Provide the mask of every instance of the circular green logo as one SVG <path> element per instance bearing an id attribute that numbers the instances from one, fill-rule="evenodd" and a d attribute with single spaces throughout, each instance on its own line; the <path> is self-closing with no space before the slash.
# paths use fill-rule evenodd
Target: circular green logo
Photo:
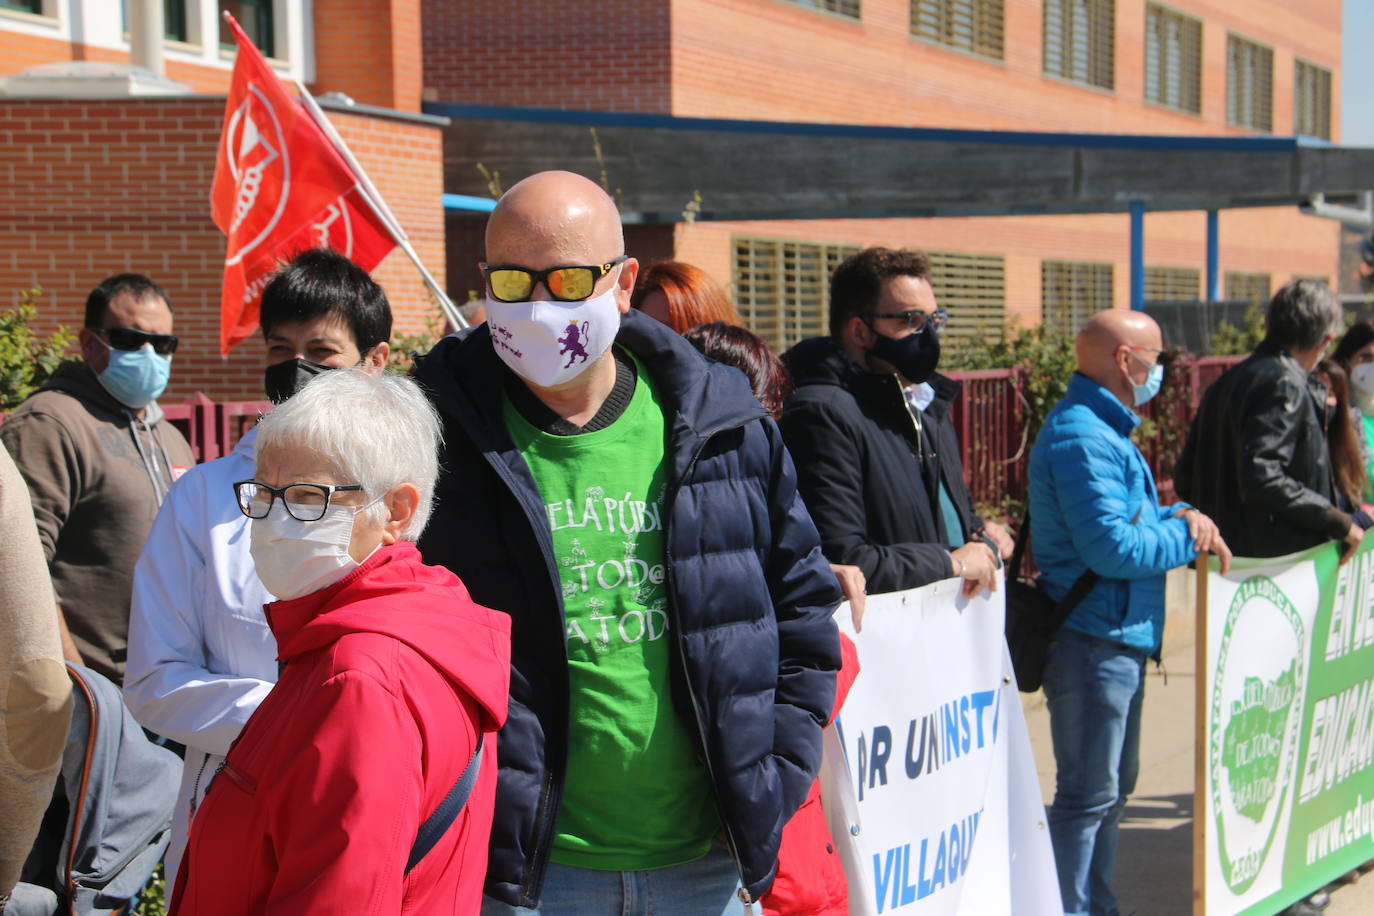
<path id="1" fill-rule="evenodd" d="M 1211 698 L 1209 748 L 1211 796 L 1222 876 L 1233 892 L 1243 893 L 1260 873 L 1276 833 L 1287 794 L 1294 780 L 1305 678 L 1304 621 L 1285 593 L 1268 576 L 1256 575 L 1242 582 L 1231 603 L 1225 621 Z"/>

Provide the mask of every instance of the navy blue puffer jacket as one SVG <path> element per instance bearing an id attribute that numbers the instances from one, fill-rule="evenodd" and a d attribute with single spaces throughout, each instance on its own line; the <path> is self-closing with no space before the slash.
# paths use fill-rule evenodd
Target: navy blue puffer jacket
<path id="1" fill-rule="evenodd" d="M 675 706 L 695 736 L 745 888 L 756 899 L 773 881 L 781 829 L 803 801 L 820 765 L 822 725 L 830 714 L 840 656 L 833 614 L 840 592 L 820 550 L 819 536 L 798 494 L 795 470 L 772 420 L 756 402 L 742 373 L 706 360 L 670 329 L 636 312 L 626 315 L 616 341 L 645 364 L 667 411 L 669 479 L 665 516 Z M 478 603 L 507 612 L 513 617 L 510 716 L 498 739 L 499 780 L 485 892 L 512 905 L 533 907 L 540 897 L 564 787 L 569 719 L 567 660 L 561 592 L 547 520 L 537 486 L 501 421 L 501 384 L 507 370 L 494 353 L 486 325 L 441 341 L 415 371 L 442 415 L 445 441 L 434 513 L 419 544 L 426 562 L 446 566 L 460 577 Z"/>

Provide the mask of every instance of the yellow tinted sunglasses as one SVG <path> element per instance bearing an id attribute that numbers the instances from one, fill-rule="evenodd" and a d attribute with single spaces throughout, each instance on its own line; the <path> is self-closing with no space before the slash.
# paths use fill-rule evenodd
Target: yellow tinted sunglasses
<path id="1" fill-rule="evenodd" d="M 561 301 L 577 301 L 587 299 L 593 292 L 597 282 L 617 265 L 627 260 L 626 254 L 599 265 L 583 266 L 564 266 L 538 271 L 515 265 L 482 266 L 492 297 L 500 302 L 521 302 L 529 299 L 536 285 L 543 282 L 552 298 Z"/>

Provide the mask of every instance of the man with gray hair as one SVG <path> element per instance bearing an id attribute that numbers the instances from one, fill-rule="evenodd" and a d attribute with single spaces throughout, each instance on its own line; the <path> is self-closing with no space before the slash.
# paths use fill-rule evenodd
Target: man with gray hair
<path id="1" fill-rule="evenodd" d="M 1249 357 L 1225 373 L 1206 391 L 1174 474 L 1178 495 L 1215 520 L 1225 541 L 1237 556 L 1272 557 L 1306 549 L 1329 540 L 1343 541 L 1342 562 L 1355 551 L 1363 530 L 1334 505 L 1333 480 L 1323 422 L 1325 393 L 1309 374 L 1343 327 L 1342 307 L 1330 289 L 1318 280 L 1296 280 L 1276 292 L 1267 309 L 1267 336 Z"/>

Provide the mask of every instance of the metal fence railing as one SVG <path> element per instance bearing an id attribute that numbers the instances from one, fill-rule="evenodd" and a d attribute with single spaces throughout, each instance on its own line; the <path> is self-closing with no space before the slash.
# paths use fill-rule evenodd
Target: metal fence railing
<path id="1" fill-rule="evenodd" d="M 1025 500 L 1029 454 L 1032 443 L 1028 438 L 1024 371 L 1012 368 L 949 372 L 949 376 L 964 384 L 950 414 L 960 443 L 962 462 L 975 505 L 1000 508 L 1009 501 Z M 1240 357 L 1206 357 L 1171 366 L 1162 394 L 1141 411 L 1143 417 L 1152 422 L 1152 435 L 1141 443 L 1166 501 L 1172 498 L 1171 471 L 1203 392 L 1225 370 L 1239 361 Z M 266 401 L 213 401 L 199 391 L 182 402 L 162 405 L 166 417 L 186 436 L 198 463 L 229 454 L 242 436 L 271 405 Z"/>
<path id="2" fill-rule="evenodd" d="M 951 412 L 959 438 L 964 469 L 975 505 L 1000 508 L 1010 501 L 1023 503 L 1027 490 L 1027 473 L 1031 445 L 1026 414 L 1024 371 L 1016 368 L 949 372 L 949 377 L 963 382 L 963 389 Z M 1143 419 L 1150 421 L 1149 434 L 1140 442 L 1165 501 L 1173 501 L 1172 471 L 1203 392 L 1227 369 L 1236 364 L 1242 357 L 1203 357 L 1170 366 L 1162 394 L 1139 411 Z"/>

